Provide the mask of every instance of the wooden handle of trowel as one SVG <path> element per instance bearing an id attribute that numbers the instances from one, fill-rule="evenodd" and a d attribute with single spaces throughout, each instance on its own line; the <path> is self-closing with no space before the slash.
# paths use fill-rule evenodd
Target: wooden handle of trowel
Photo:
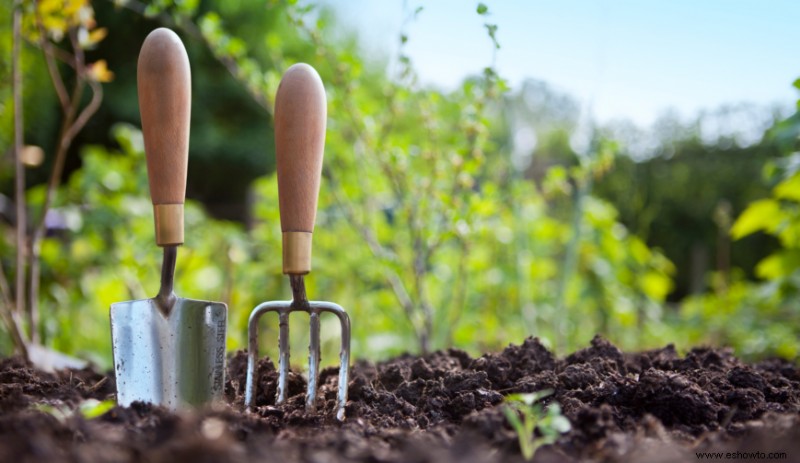
<path id="1" fill-rule="evenodd" d="M 302 275 L 311 271 L 311 244 L 317 206 L 324 148 L 327 112 L 324 86 L 317 72 L 307 64 L 300 63 L 292 66 L 285 72 L 277 91 L 274 114 L 277 168 L 281 225 L 283 234 L 283 274 Z"/>
<path id="2" fill-rule="evenodd" d="M 185 200 L 191 103 L 191 80 L 188 56 L 180 39 L 171 29 L 159 28 L 150 33 L 144 41 L 138 58 L 137 75 L 139 103 L 147 162 L 147 166 L 151 197 L 154 209 L 156 241 L 159 246 L 171 246 L 183 244 L 184 238 L 183 205 Z"/>

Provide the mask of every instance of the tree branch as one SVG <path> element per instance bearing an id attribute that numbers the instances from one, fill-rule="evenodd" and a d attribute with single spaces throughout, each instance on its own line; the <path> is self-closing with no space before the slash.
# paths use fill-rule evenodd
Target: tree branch
<path id="1" fill-rule="evenodd" d="M 74 53 L 70 64 L 76 71 L 76 81 L 71 95 L 67 95 L 61 77 L 56 68 L 51 44 L 44 38 L 41 45 L 50 70 L 51 78 L 61 101 L 64 120 L 61 127 L 55 159 L 49 179 L 39 219 L 33 231 L 30 243 L 30 279 L 28 316 L 31 327 L 31 342 L 38 342 L 39 302 L 39 292 L 41 277 L 41 243 L 46 233 L 46 219 L 62 177 L 67 154 L 73 140 L 100 106 L 103 94 L 101 85 L 97 82 L 87 79 L 84 55 L 77 38 L 75 31 L 69 31 L 69 37 Z M 92 91 L 92 98 L 89 104 L 78 113 L 83 92 L 87 81 Z M 37 16 L 41 31 L 41 22 Z"/>
<path id="2" fill-rule="evenodd" d="M 22 80 L 20 64 L 21 10 L 21 5 L 18 1 L 14 8 L 13 19 L 13 52 L 12 50 L 14 117 L 14 152 L 15 174 L 16 236 L 17 253 L 16 258 L 16 286 L 15 297 L 16 301 L 15 308 L 17 313 L 24 312 L 25 308 L 26 272 L 26 261 L 27 221 L 25 195 L 25 173 L 21 158 L 21 154 L 23 146 L 23 117 Z"/>
<path id="3" fill-rule="evenodd" d="M 12 339 L 14 345 L 19 354 L 28 360 L 27 344 L 25 337 L 24 330 L 18 314 L 13 310 L 14 304 L 10 296 L 10 290 L 7 277 L 1 263 L 0 264 L 0 297 L 2 297 L 2 308 L 0 308 L 0 314 L 2 315 L 3 321 Z"/>
<path id="4" fill-rule="evenodd" d="M 217 54 L 212 45 L 203 34 L 196 24 L 187 16 L 181 16 L 177 22 L 172 15 L 163 12 L 155 16 L 160 22 L 180 29 L 186 33 L 191 37 L 202 41 L 214 56 L 238 82 L 242 83 L 241 72 L 241 68 L 234 58 L 227 56 Z M 267 96 L 248 85 L 244 85 L 246 91 L 253 97 L 254 101 L 271 115 L 273 111 L 273 104 Z M 136 0 L 128 0 L 121 6 L 144 17 L 147 17 L 145 13 L 147 5 Z M 119 2 L 112 0 L 108 0 L 117 7 Z"/>
<path id="5" fill-rule="evenodd" d="M 400 277 L 396 272 L 384 269 L 387 280 L 415 332 L 421 350 L 426 353 L 430 348 L 430 339 L 433 329 L 433 310 L 427 298 L 424 279 L 428 272 L 425 264 L 429 259 L 429 255 L 424 248 L 424 243 L 421 235 L 416 198 L 412 198 L 409 205 L 409 220 L 408 224 L 412 250 L 414 257 L 412 264 L 413 279 L 417 303 L 412 299 Z M 345 112 L 350 118 L 354 127 L 359 127 L 355 135 L 365 146 L 375 146 L 380 153 L 383 137 L 373 141 L 363 126 L 363 118 L 353 104 L 352 98 L 348 98 L 351 94 L 351 85 L 344 81 L 343 75 L 335 73 L 333 78 L 338 87 L 345 89 L 345 97 L 343 101 Z M 397 201 L 404 202 L 404 191 L 409 191 L 408 178 L 380 156 L 377 159 L 378 168 L 387 180 Z M 332 188 L 335 199 L 349 217 L 350 223 L 354 225 L 364 238 L 373 254 L 377 257 L 384 253 L 385 249 L 378 241 L 371 229 L 365 224 L 359 224 L 347 201 L 342 201 L 336 192 L 336 188 Z M 304 24 L 297 24 L 306 31 L 334 69 L 336 61 L 317 33 Z M 384 121 L 381 130 L 388 130 L 392 124 Z M 417 307 L 422 318 L 421 327 L 417 320 Z M 394 92 L 390 97 L 395 108 Z"/>
<path id="6" fill-rule="evenodd" d="M 94 115 L 101 105 L 103 97 L 103 93 L 102 86 L 97 82 L 93 80 L 89 80 L 88 83 L 93 92 L 91 101 L 80 113 L 71 126 L 65 136 L 71 145 L 71 143 L 76 135 L 81 131 L 90 118 Z"/>
<path id="7" fill-rule="evenodd" d="M 53 45 L 47 39 L 47 35 L 42 22 L 38 9 L 38 5 L 35 3 L 37 29 L 39 30 L 39 47 L 43 50 L 47 67 L 63 112 L 66 112 L 69 105 L 69 97 L 63 81 L 54 58 L 56 54 L 53 50 Z M 61 58 L 65 58 L 69 55 L 62 51 Z"/>
<path id="8" fill-rule="evenodd" d="M 350 224 L 354 226 L 361 235 L 374 257 L 385 260 L 391 253 L 382 246 L 373 232 L 370 228 L 358 220 L 348 200 L 341 197 L 332 175 L 328 171 L 328 177 L 329 181 L 332 185 L 331 191 L 335 201 L 342 209 Z M 421 335 L 420 330 L 415 321 L 414 310 L 414 304 L 399 275 L 385 265 L 383 273 L 398 302 L 406 315 L 415 333 L 415 336 L 419 339 Z"/>
<path id="9" fill-rule="evenodd" d="M 3 306 L 0 312 L 17 350 L 27 359 L 28 357 L 24 335 L 24 331 L 19 322 L 19 314 L 24 308 L 25 301 L 26 271 L 25 267 L 26 233 L 25 173 L 20 157 L 23 144 L 23 119 L 22 80 L 20 62 L 21 23 L 21 3 L 17 0 L 13 13 L 12 79 L 14 110 L 14 152 L 15 176 L 16 230 L 16 295 L 17 305 L 12 301 L 7 278 L 0 262 L 0 292 L 2 296 Z"/>

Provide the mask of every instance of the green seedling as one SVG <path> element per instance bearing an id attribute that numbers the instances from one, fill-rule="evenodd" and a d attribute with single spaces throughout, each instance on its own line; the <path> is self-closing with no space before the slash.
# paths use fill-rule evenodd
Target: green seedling
<path id="1" fill-rule="evenodd" d="M 76 414 L 80 414 L 85 419 L 90 420 L 98 417 L 106 413 L 116 405 L 115 400 L 108 400 L 100 401 L 96 399 L 88 399 L 81 402 L 76 408 L 72 408 L 65 404 L 60 404 L 56 405 L 50 404 L 34 404 L 33 409 L 50 415 L 54 417 L 60 422 L 64 422 L 68 419 Z"/>
<path id="2" fill-rule="evenodd" d="M 117 403 L 113 400 L 105 400 L 101 401 L 94 399 L 87 399 L 79 404 L 78 410 L 85 419 L 90 420 L 103 415 L 114 407 Z"/>
<path id="3" fill-rule="evenodd" d="M 545 410 L 539 401 L 544 398 L 549 396 L 554 392 L 550 390 L 543 390 L 538 392 L 523 394 L 512 394 L 507 396 L 503 411 L 510 424 L 517 434 L 522 455 L 527 460 L 531 460 L 539 447 L 554 443 L 562 433 L 568 432 L 571 428 L 569 420 L 561 414 L 559 403 L 551 403 Z"/>

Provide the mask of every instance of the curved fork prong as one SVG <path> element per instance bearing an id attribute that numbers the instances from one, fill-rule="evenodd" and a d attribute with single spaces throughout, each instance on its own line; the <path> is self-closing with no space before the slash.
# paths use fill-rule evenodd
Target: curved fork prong
<path id="1" fill-rule="evenodd" d="M 285 316 L 287 322 L 284 335 L 283 324 L 281 324 L 281 330 L 279 342 L 280 354 L 279 379 L 278 392 L 285 391 L 286 387 L 287 376 L 284 370 L 288 370 L 289 357 L 288 346 L 288 311 L 291 302 L 277 301 L 273 301 L 260 304 L 254 308 L 250 315 L 248 323 L 248 337 L 249 341 L 248 350 L 248 362 L 246 376 L 245 406 L 248 411 L 253 407 L 255 401 L 256 389 L 255 371 L 258 358 L 258 323 L 261 316 L 268 312 L 277 311 L 282 322 Z M 284 350 L 284 340 L 286 344 L 286 348 Z"/>
<path id="2" fill-rule="evenodd" d="M 263 314 L 272 311 L 278 312 L 280 321 L 279 344 L 280 355 L 277 403 L 282 403 L 286 398 L 289 361 L 289 331 L 288 321 L 289 313 L 293 311 L 307 311 L 311 316 L 310 350 L 309 361 L 309 381 L 306 402 L 306 406 L 309 411 L 314 409 L 318 384 L 320 331 L 319 326 L 319 316 L 322 311 L 336 314 L 341 326 L 341 343 L 336 416 L 339 421 L 345 421 L 345 410 L 348 394 L 351 329 L 349 316 L 343 308 L 337 304 L 323 301 L 311 301 L 306 307 L 293 307 L 290 302 L 277 301 L 259 304 L 251 313 L 248 325 L 249 342 L 245 400 L 246 409 L 250 410 L 254 404 L 256 392 L 255 367 L 258 357 L 258 321 Z"/>
<path id="3" fill-rule="evenodd" d="M 340 321 L 341 329 L 341 338 L 340 365 L 338 383 L 337 406 L 337 411 L 336 416 L 339 421 L 344 421 L 345 417 L 345 410 L 348 394 L 350 350 L 351 328 L 349 316 L 343 308 L 337 304 L 329 302 L 319 301 L 313 301 L 309 303 L 313 309 L 317 309 L 322 312 L 329 312 L 335 314 Z"/>

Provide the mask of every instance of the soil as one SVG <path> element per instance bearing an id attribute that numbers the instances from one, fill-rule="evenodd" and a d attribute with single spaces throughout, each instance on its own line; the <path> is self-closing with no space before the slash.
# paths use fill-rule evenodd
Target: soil
<path id="1" fill-rule="evenodd" d="M 696 461 L 698 452 L 724 452 L 734 452 L 727 461 L 800 460 L 800 370 L 792 363 L 776 359 L 748 365 L 724 349 L 696 348 L 681 358 L 672 346 L 640 353 L 624 353 L 598 336 L 588 347 L 559 360 L 534 337 L 500 352 L 473 358 L 455 348 L 420 357 L 406 355 L 380 363 L 360 361 L 353 365 L 346 422 L 338 423 L 333 416 L 337 369 L 323 370 L 320 408 L 316 415 L 303 412 L 305 380 L 298 374 L 290 374 L 290 399 L 283 406 L 274 406 L 277 373 L 269 358 L 259 362 L 257 407 L 253 413 L 242 412 L 246 358 L 242 351 L 229 356 L 225 406 L 178 413 L 144 404 L 114 408 L 91 420 L 72 410 L 88 399 L 114 399 L 114 378 L 89 369 L 62 371 L 53 375 L 35 370 L 18 358 L 0 359 L 0 462 L 47 461 L 113 462 L 136 461 L 158 462 L 279 461 L 331 462 L 346 461 L 383 462 L 523 462 L 516 436 L 503 415 L 504 395 L 553 389 L 545 404 L 558 402 L 573 427 L 554 444 L 539 448 L 534 461 L 548 462 L 579 461 Z"/>

